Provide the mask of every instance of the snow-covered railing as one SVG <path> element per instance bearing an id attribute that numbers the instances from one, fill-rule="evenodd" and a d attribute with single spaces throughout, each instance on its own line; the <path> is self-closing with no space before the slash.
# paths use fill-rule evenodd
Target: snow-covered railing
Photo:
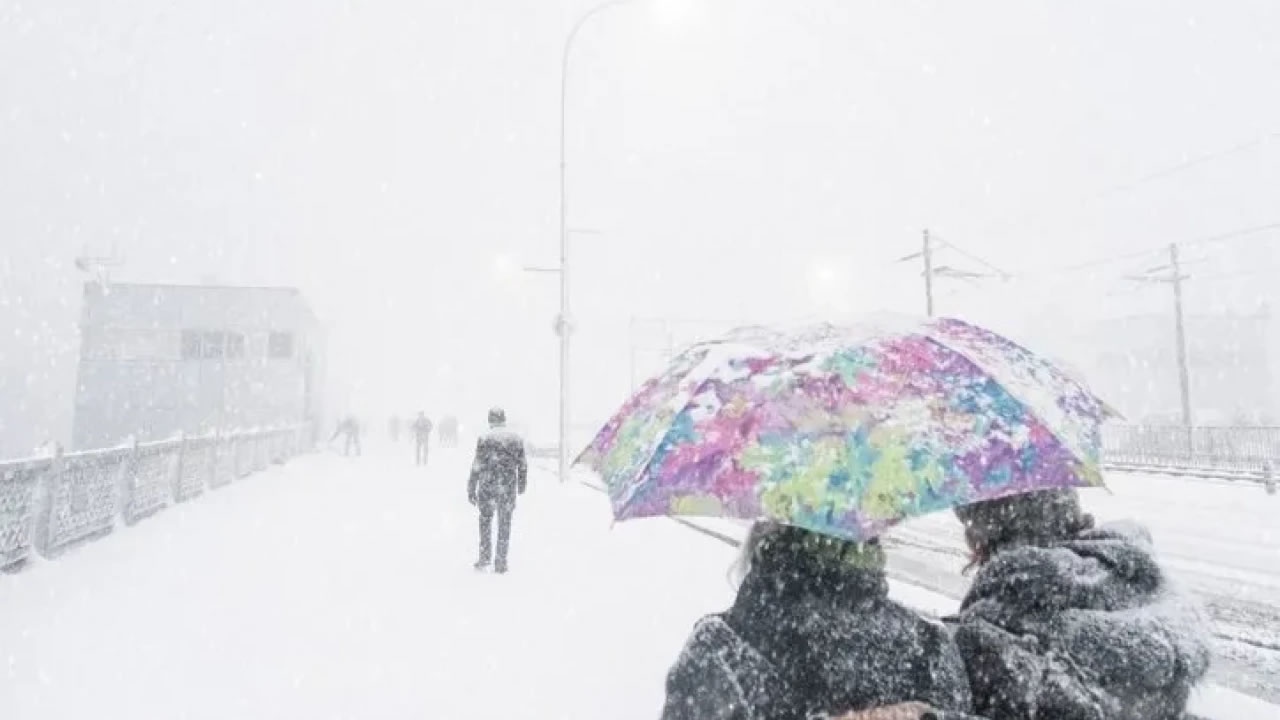
<path id="1" fill-rule="evenodd" d="M 1123 425 L 1108 425 L 1103 432 L 1103 457 L 1105 465 L 1118 470 L 1138 470 L 1176 475 L 1206 477 L 1262 483 L 1272 493 L 1275 489 L 1274 471 L 1280 470 L 1280 427 L 1194 427 Z"/>
<path id="2" fill-rule="evenodd" d="M 50 559 L 73 546 L 112 532 L 118 522 L 128 526 L 173 504 L 196 498 L 208 488 L 215 488 L 293 457 L 307 449 L 310 437 L 306 424 L 284 428 L 244 431 L 133 444 L 119 447 L 70 453 L 56 452 L 53 456 L 0 462 L 0 570 L 11 571 L 23 567 L 36 553 Z"/>

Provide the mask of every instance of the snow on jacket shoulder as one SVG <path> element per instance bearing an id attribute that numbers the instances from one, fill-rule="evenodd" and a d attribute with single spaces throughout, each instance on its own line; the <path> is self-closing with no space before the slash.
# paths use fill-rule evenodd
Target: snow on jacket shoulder
<path id="1" fill-rule="evenodd" d="M 483 435 L 478 441 L 468 484 L 468 497 L 487 501 L 514 502 L 516 495 L 524 493 L 527 485 L 528 466 L 523 440 L 516 434 L 504 428 L 496 428 Z"/>
<path id="2" fill-rule="evenodd" d="M 777 563 L 758 559 L 740 587 L 733 607 L 726 614 L 706 619 L 698 625 L 669 677 L 666 719 L 706 718 L 710 720 L 781 720 L 875 708 L 916 700 L 945 711 L 969 711 L 970 693 L 960 652 L 944 628 L 887 599 L 887 585 L 881 572 L 848 569 L 800 571 L 793 563 Z"/>
<path id="3" fill-rule="evenodd" d="M 1156 561 L 1148 532 L 1134 524 L 1117 524 L 1083 532 L 1071 540 L 1049 547 L 1022 546 L 1000 552 L 979 571 L 962 607 L 956 639 L 965 658 L 977 711 L 989 717 L 1013 720 L 1025 718 L 1061 718 L 1065 720 L 1163 720 L 1183 717 L 1191 688 L 1206 675 L 1210 656 L 1204 621 L 1196 605 L 1172 587 Z"/>
<path id="4" fill-rule="evenodd" d="M 785 707 L 795 696 L 768 661 L 738 635 L 718 616 L 710 616 L 699 621 L 667 678 L 666 697 L 662 720 L 782 720 L 804 718 L 797 709 Z"/>

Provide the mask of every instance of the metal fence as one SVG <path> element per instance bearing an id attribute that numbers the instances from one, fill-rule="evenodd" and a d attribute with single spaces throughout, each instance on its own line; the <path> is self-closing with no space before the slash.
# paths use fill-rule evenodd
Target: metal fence
<path id="1" fill-rule="evenodd" d="M 1275 488 L 1274 472 L 1280 469 L 1280 427 L 1188 427 L 1111 425 L 1103 430 L 1103 458 L 1106 465 L 1115 469 L 1128 469 L 1263 483 L 1273 493 Z"/>
<path id="2" fill-rule="evenodd" d="M 120 523 L 128 526 L 171 505 L 198 497 L 207 489 L 225 486 L 234 480 L 296 456 L 307 448 L 311 436 L 306 426 L 182 438 L 93 451 L 57 454 L 52 457 L 0 462 L 0 571 L 18 570 L 37 555 L 52 559 L 68 548 L 110 533 Z"/>

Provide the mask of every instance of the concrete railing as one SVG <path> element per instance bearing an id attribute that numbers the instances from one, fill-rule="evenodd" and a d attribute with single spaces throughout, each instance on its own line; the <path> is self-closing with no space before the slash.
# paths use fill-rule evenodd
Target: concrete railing
<path id="1" fill-rule="evenodd" d="M 118 523 L 129 526 L 176 503 L 194 499 L 210 488 L 217 488 L 307 451 L 311 436 L 306 425 L 277 429 L 246 431 L 135 444 L 127 446 L 11 461 L 0 461 L 0 571 L 18 571 L 37 555 L 52 559 L 69 548 L 113 532 Z"/>

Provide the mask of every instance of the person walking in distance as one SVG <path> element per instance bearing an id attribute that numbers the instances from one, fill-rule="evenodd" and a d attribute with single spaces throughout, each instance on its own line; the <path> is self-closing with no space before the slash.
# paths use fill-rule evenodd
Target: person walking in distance
<path id="1" fill-rule="evenodd" d="M 459 432 L 458 419 L 452 415 L 446 415 L 442 420 L 439 430 L 438 437 L 440 442 L 443 447 L 453 448 L 457 447 Z"/>
<path id="2" fill-rule="evenodd" d="M 433 422 L 426 416 L 424 412 L 420 411 L 412 426 L 415 442 L 415 461 L 417 465 L 426 465 L 428 460 L 429 442 L 431 432 L 433 428 Z"/>
<path id="3" fill-rule="evenodd" d="M 343 456 L 349 456 L 353 454 L 357 456 L 361 456 L 360 433 L 360 423 L 354 415 L 347 415 L 337 426 L 333 435 L 330 439 L 330 444 L 341 435 L 345 438 Z"/>
<path id="4" fill-rule="evenodd" d="M 468 484 L 468 500 L 479 509 L 479 525 L 480 535 L 479 558 L 475 566 L 479 570 L 488 567 L 492 559 L 495 572 L 506 573 L 512 517 L 518 495 L 524 494 L 527 483 L 527 462 L 523 440 L 515 433 L 507 429 L 505 413 L 501 408 L 493 408 L 488 415 L 489 431 L 478 440 Z M 493 552 L 493 521 L 496 516 L 498 521 L 496 559 Z"/>

